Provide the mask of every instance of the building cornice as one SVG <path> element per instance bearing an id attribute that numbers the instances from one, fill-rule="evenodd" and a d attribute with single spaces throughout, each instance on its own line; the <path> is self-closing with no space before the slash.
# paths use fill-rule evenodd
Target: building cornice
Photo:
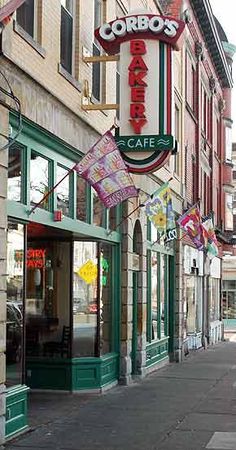
<path id="1" fill-rule="evenodd" d="M 227 62 L 223 46 L 219 37 L 216 26 L 213 13 L 210 5 L 209 0 L 191 0 L 191 4 L 200 28 L 214 64 L 216 71 L 223 88 L 233 88 L 233 82 L 232 77 L 229 66 Z"/>

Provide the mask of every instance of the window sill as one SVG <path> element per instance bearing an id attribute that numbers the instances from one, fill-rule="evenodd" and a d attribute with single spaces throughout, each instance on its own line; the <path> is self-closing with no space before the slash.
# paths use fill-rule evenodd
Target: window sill
<path id="1" fill-rule="evenodd" d="M 64 77 L 68 82 L 80 92 L 82 91 L 81 83 L 72 76 L 67 70 L 63 68 L 63 67 L 59 62 L 58 67 L 58 73 Z"/>
<path id="2" fill-rule="evenodd" d="M 45 58 L 46 54 L 46 53 L 45 49 L 40 46 L 40 44 L 35 41 L 19 24 L 15 21 L 13 23 L 13 30 L 33 48 L 41 57 Z"/>

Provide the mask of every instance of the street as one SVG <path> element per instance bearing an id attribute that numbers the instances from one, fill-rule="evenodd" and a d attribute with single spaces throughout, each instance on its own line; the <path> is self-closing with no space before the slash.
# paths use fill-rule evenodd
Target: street
<path id="1" fill-rule="evenodd" d="M 172 363 L 127 387 L 118 386 L 101 395 L 89 395 L 84 393 L 80 395 L 41 393 L 31 393 L 30 417 L 31 431 L 9 443 L 4 447 L 9 450 L 51 449 L 64 450 L 136 450 L 140 449 L 151 450 L 172 450 L 227 449 L 236 450 L 236 343 L 232 340 L 193 353 L 181 364 Z"/>

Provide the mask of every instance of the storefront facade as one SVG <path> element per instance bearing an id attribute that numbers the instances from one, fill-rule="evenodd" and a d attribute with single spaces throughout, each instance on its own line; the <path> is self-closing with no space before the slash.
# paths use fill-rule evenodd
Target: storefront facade
<path id="1" fill-rule="evenodd" d="M 123 381 L 128 382 L 134 377 L 141 376 L 167 362 L 174 345 L 174 292 L 175 280 L 174 243 L 157 242 L 157 233 L 142 210 L 131 220 L 125 220 L 120 235 L 118 224 L 121 220 L 121 207 L 106 210 L 90 187 L 73 170 L 49 198 L 32 212 L 33 208 L 46 192 L 71 169 L 80 156 L 75 149 L 32 122 L 24 118 L 22 134 L 9 150 L 8 176 L 7 279 L 7 315 L 6 376 L 7 396 L 6 437 L 11 437 L 27 428 L 27 398 L 29 389 L 78 392 L 83 391 L 101 391 Z M 127 215 L 126 208 L 134 208 L 134 201 L 123 206 L 123 216 Z M 12 113 L 9 118 L 13 132 L 16 124 L 16 118 Z M 62 221 L 57 221 L 57 210 L 63 211 Z M 131 248 L 127 250 L 127 240 Z"/>
<path id="2" fill-rule="evenodd" d="M 117 382 L 119 375 L 119 321 L 120 301 L 119 272 L 120 268 L 119 247 L 120 237 L 118 232 L 109 233 L 117 224 L 120 219 L 120 208 L 107 211 L 86 183 L 73 171 L 50 197 L 48 202 L 42 203 L 32 215 L 28 212 L 41 198 L 44 192 L 55 184 L 78 161 L 79 155 L 53 136 L 28 121 L 24 121 L 24 127 L 20 138 L 9 150 L 8 189 L 8 228 L 7 259 L 8 265 L 7 288 L 7 339 L 6 354 L 7 368 L 6 383 L 9 390 L 7 397 L 7 407 L 9 419 L 6 423 L 6 434 L 11 435 L 20 418 L 16 416 L 15 425 L 11 411 L 15 406 L 15 398 L 11 395 L 16 386 L 18 398 L 22 394 L 22 403 L 26 402 L 27 387 L 42 389 L 73 391 L 96 389 L 100 390 Z M 55 221 L 53 211 L 62 210 L 63 216 L 62 221 Z M 10 122 L 14 130 L 15 117 L 11 116 Z"/>

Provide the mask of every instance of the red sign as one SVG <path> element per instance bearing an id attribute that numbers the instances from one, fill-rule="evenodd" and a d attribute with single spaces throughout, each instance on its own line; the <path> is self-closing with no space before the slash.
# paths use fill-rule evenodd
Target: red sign
<path id="1" fill-rule="evenodd" d="M 140 134 L 143 126 L 147 123 L 145 112 L 145 89 L 147 85 L 145 78 L 147 74 L 148 69 L 142 57 L 146 52 L 146 46 L 144 40 L 134 40 L 130 42 L 130 52 L 133 57 L 131 62 L 128 68 L 129 72 L 129 85 L 131 88 L 131 94 L 130 115 L 131 119 L 129 121 L 133 129 L 135 134 Z"/>
<path id="2" fill-rule="evenodd" d="M 39 249 L 29 248 L 27 251 L 27 268 L 40 268 L 38 269 L 45 267 L 45 261 L 46 253 L 46 249 Z"/>
<path id="3" fill-rule="evenodd" d="M 185 25 L 183 21 L 178 20 L 173 17 L 150 14 L 136 14 L 134 15 L 126 16 L 104 24 L 94 32 L 97 39 L 108 54 L 114 54 L 119 52 L 120 46 L 121 43 L 134 39 L 147 39 L 160 40 L 171 45 L 177 49 L 179 46 L 179 40 Z"/>

